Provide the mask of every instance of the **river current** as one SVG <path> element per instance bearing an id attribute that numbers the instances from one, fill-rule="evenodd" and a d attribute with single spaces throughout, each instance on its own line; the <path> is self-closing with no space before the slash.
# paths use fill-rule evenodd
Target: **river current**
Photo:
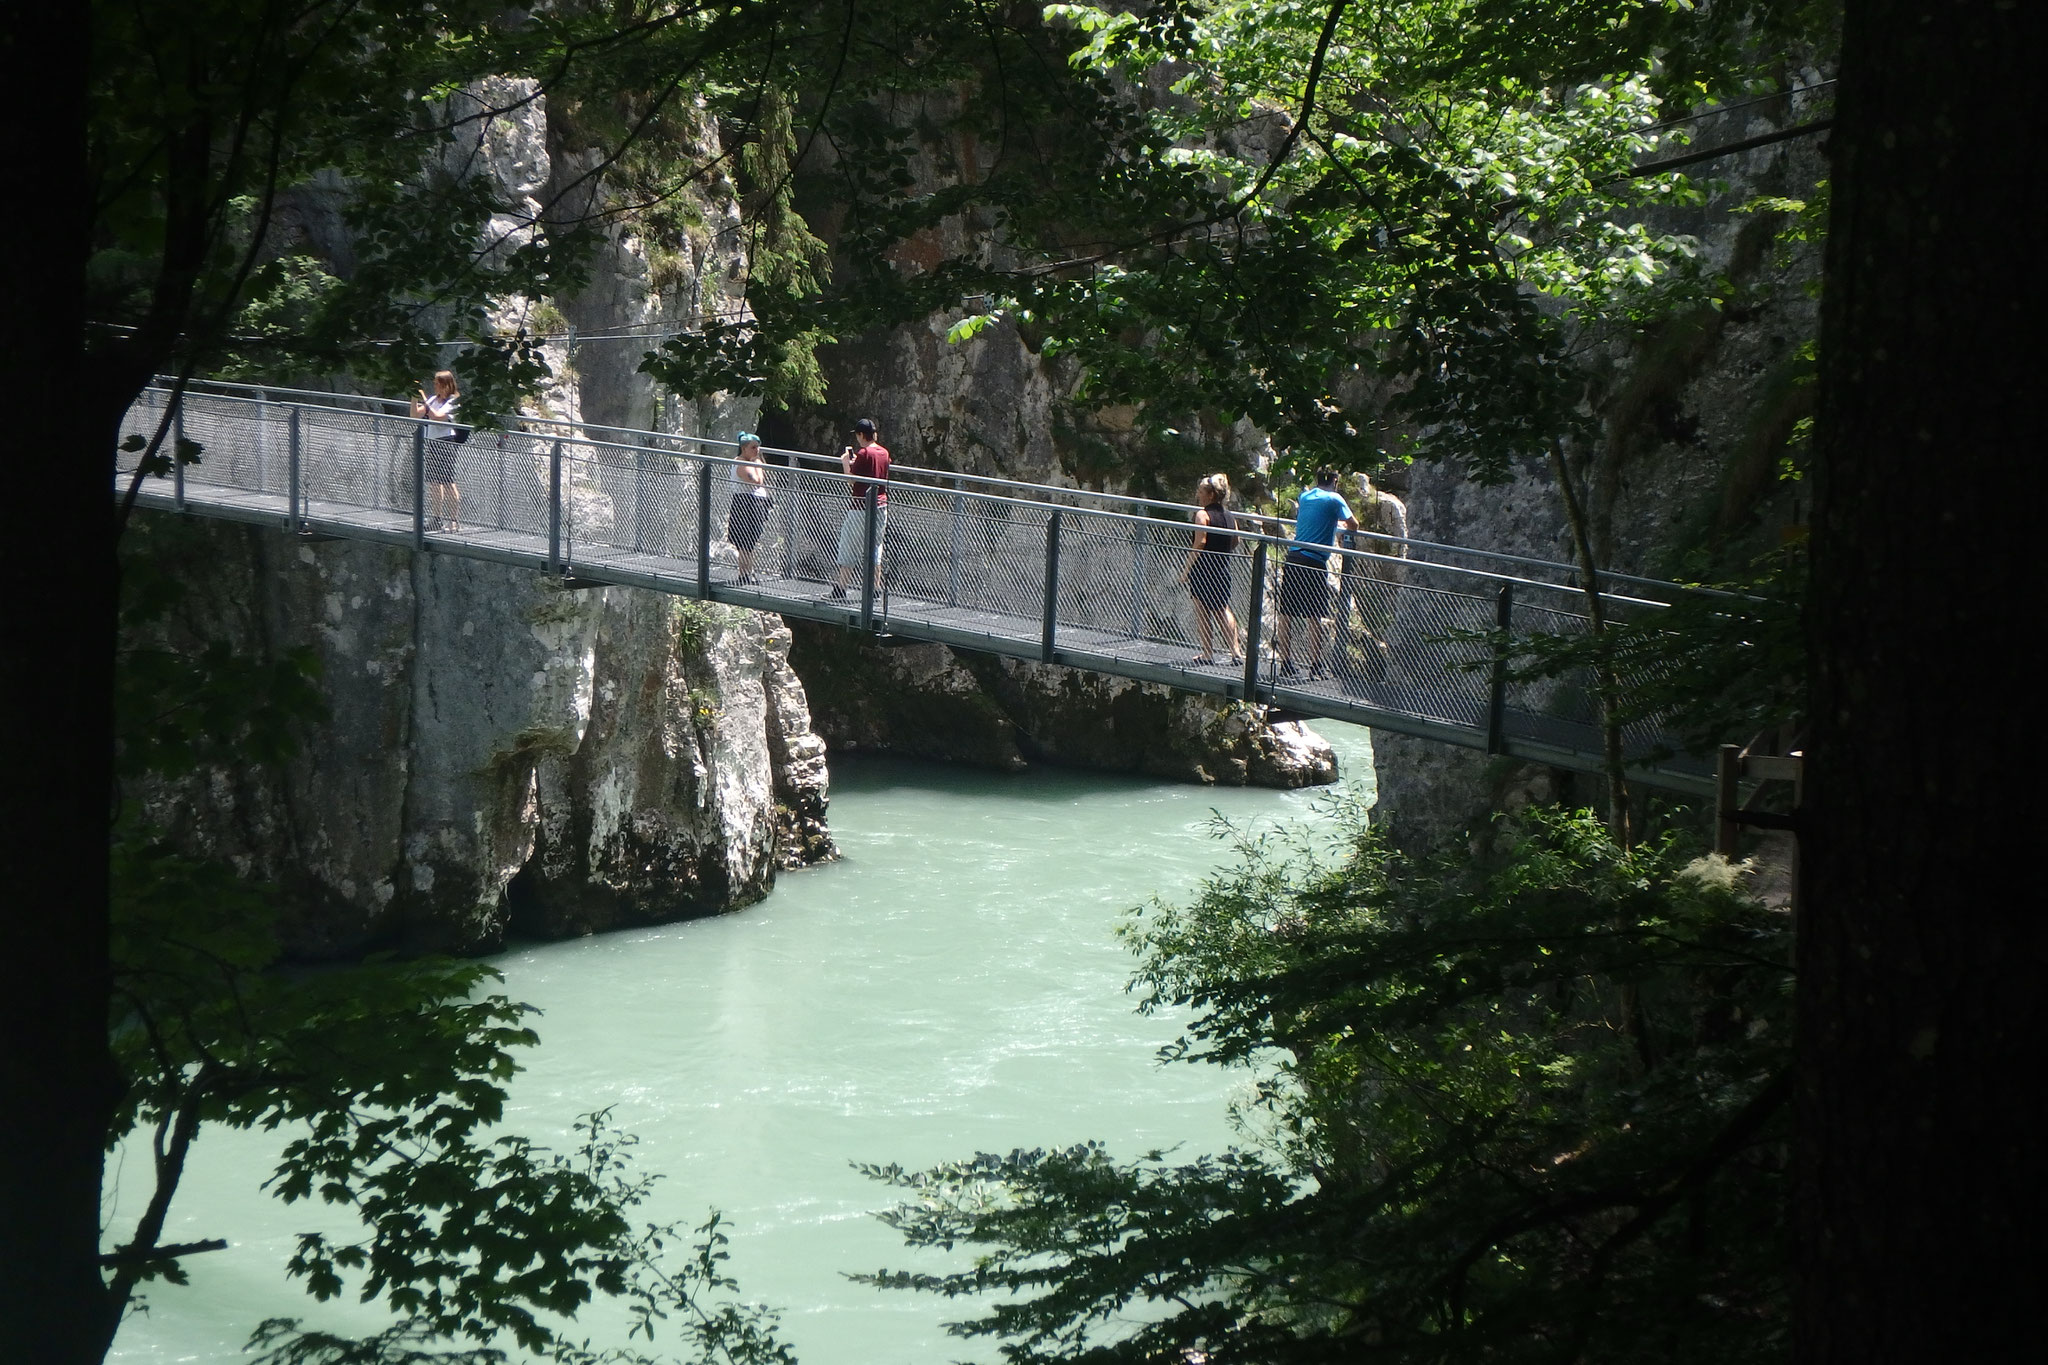
<path id="1" fill-rule="evenodd" d="M 1155 1062 L 1155 1050 L 1176 1037 L 1180 1015 L 1138 1016 L 1125 989 L 1133 961 L 1111 934 L 1123 911 L 1152 897 L 1183 898 L 1230 856 L 1208 827 L 1216 813 L 1242 825 L 1320 819 L 1316 804 L 1338 788 L 1299 792 L 1206 788 L 1048 768 L 1012 775 L 876 759 L 835 760 L 830 821 L 844 860 L 785 876 L 764 903 L 720 918 L 510 950 L 498 957 L 506 994 L 538 1006 L 540 1042 L 513 1085 L 507 1129 L 562 1148 L 578 1115 L 610 1105 L 615 1125 L 638 1136 L 637 1164 L 664 1175 L 648 1215 L 696 1222 L 715 1205 L 733 1237 L 729 1266 L 746 1297 L 781 1307 L 783 1335 L 804 1365 L 905 1365 L 996 1358 L 992 1344 L 947 1336 L 943 1323 L 969 1315 L 971 1305 L 853 1285 L 843 1273 L 888 1268 L 938 1270 L 956 1261 L 914 1258 L 871 1214 L 890 1194 L 850 1168 L 855 1160 L 919 1166 L 975 1153 L 1101 1139 L 1120 1157 L 1166 1147 L 1190 1156 L 1231 1142 L 1226 1105 L 1248 1085 L 1244 1073 Z M 148 1286 L 149 1311 L 124 1325 L 112 1358 L 141 1365 L 235 1360 L 256 1323 L 280 1315 L 345 1330 L 374 1331 L 386 1318 L 348 1302 L 318 1305 L 281 1271 L 298 1231 L 349 1228 L 326 1210 L 280 1204 L 258 1188 L 282 1140 L 276 1135 L 207 1132 L 198 1143 L 165 1240 L 229 1239 L 229 1250 L 189 1258 L 190 1287 Z M 133 1145 L 109 1161 L 111 1228 L 125 1230 L 145 1197 L 146 1148 Z M 1318 723 L 1337 749 L 1352 801 L 1370 800 L 1370 756 L 1363 729 Z M 623 1320 L 600 1312 L 584 1320 L 597 1342 L 623 1341 Z"/>

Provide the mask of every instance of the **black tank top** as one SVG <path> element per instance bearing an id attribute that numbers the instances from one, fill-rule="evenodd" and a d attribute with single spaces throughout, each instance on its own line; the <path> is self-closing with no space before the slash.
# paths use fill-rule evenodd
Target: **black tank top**
<path id="1" fill-rule="evenodd" d="M 1211 521 L 1205 529 L 1204 552 L 1231 553 L 1235 548 L 1236 536 L 1231 533 L 1234 523 L 1227 509 L 1219 501 L 1205 509 Z"/>

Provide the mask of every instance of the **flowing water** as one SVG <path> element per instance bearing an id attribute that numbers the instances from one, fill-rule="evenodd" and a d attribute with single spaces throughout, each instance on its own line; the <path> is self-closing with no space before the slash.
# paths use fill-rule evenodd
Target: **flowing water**
<path id="1" fill-rule="evenodd" d="M 1227 1101 L 1247 1083 L 1244 1074 L 1154 1061 L 1181 1017 L 1138 1017 L 1124 988 L 1132 961 L 1111 935 L 1122 912 L 1154 895 L 1180 899 L 1229 857 L 1208 830 L 1213 810 L 1238 823 L 1315 818 L 1316 793 L 1204 788 L 1046 768 L 1015 776 L 877 759 L 835 762 L 830 820 L 844 860 L 784 877 L 765 903 L 715 919 L 512 950 L 498 958 L 507 994 L 539 1006 L 541 1042 L 513 1087 L 508 1129 L 562 1147 L 577 1116 L 610 1105 L 616 1125 L 639 1136 L 638 1163 L 663 1174 L 651 1216 L 694 1220 L 716 1205 L 733 1233 L 731 1269 L 747 1297 L 782 1307 L 784 1333 L 805 1365 L 902 1365 L 995 1358 L 992 1345 L 949 1338 L 942 1324 L 966 1315 L 964 1304 L 854 1285 L 843 1271 L 944 1268 L 947 1260 L 913 1258 L 871 1214 L 889 1195 L 849 1167 L 854 1160 L 920 1165 L 976 1153 L 1101 1138 L 1121 1157 L 1169 1146 L 1188 1156 L 1228 1144 Z M 257 1188 L 279 1144 L 278 1136 L 211 1132 L 200 1139 L 165 1240 L 227 1237 L 229 1250 L 189 1258 L 190 1287 L 150 1286 L 150 1312 L 124 1326 L 114 1356 L 125 1362 L 231 1361 L 262 1318 L 288 1315 L 333 1328 L 373 1331 L 383 1318 L 351 1304 L 316 1305 L 281 1269 L 300 1230 L 348 1228 L 329 1211 L 280 1204 Z M 124 1231 L 145 1196 L 146 1150 L 133 1145 L 109 1165 L 116 1184 L 112 1228 Z M 1318 723 L 1336 747 L 1355 801 L 1365 799 L 1371 772 L 1364 730 Z M 600 1339 L 622 1335 L 621 1320 L 598 1313 L 587 1326 Z"/>

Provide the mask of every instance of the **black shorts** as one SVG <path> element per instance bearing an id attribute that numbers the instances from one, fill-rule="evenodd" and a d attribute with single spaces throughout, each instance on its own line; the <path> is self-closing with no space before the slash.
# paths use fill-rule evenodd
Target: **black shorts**
<path id="1" fill-rule="evenodd" d="M 759 542 L 768 504 L 768 498 L 742 493 L 733 495 L 726 527 L 727 539 L 737 550 L 751 552 Z"/>
<path id="2" fill-rule="evenodd" d="M 455 479 L 455 469 L 460 442 L 444 439 L 433 439 L 426 442 L 424 452 L 424 478 L 426 482 L 436 484 L 452 484 Z"/>
<path id="3" fill-rule="evenodd" d="M 1297 556 L 1291 551 L 1284 560 L 1279 597 L 1279 610 L 1283 616 L 1301 618 L 1319 618 L 1327 614 L 1329 591 L 1326 564 Z"/>
<path id="4" fill-rule="evenodd" d="M 1232 586 L 1229 554 L 1203 550 L 1196 553 L 1194 564 L 1188 576 L 1187 585 L 1194 598 L 1204 606 L 1214 610 L 1225 610 L 1230 602 Z"/>

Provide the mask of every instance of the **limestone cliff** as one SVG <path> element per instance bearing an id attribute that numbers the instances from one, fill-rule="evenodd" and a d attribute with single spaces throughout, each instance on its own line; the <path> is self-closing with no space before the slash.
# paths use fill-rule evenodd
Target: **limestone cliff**
<path id="1" fill-rule="evenodd" d="M 1776 481 L 1776 464 L 1808 398 L 1801 344 L 1814 334 L 1818 249 L 1773 240 L 1784 215 L 1741 211 L 1757 196 L 1810 197 L 1826 166 L 1812 138 L 1761 147 L 1703 168 L 1706 202 L 1658 211 L 1655 227 L 1697 238 L 1702 272 L 1722 300 L 1633 335 L 1590 340 L 1583 350 L 1594 379 L 1603 439 L 1572 455 L 1586 485 L 1598 560 L 1610 569 L 1661 576 L 1700 566 L 1699 550 L 1721 567 L 1737 567 L 1798 519 L 1797 490 Z M 826 348 L 819 354 L 832 389 L 826 404 L 763 418 L 778 440 L 827 447 L 856 415 L 874 416 L 898 459 L 940 468 L 1183 498 L 1209 463 L 1262 470 L 1272 449 L 1257 429 L 1191 412 L 1174 441 L 1134 428 L 1129 411 L 1088 405 L 1072 365 L 1042 354 L 1014 324 L 998 322 L 961 347 L 944 340 L 952 316 L 936 314 Z M 1021 669 L 935 653 L 817 671 L 812 688 L 833 741 L 957 755 L 976 761 L 1009 762 L 1039 742 L 1013 703 Z M 1531 800 L 1591 799 L 1599 784 L 1385 732 L 1374 734 L 1380 814 L 1406 843 L 1428 842 L 1493 807 Z M 1540 458 L 1527 461 L 1507 487 L 1481 488 L 1456 466 L 1394 468 L 1382 483 L 1408 499 L 1413 537 L 1563 560 L 1572 558 L 1561 501 Z M 971 130 L 948 126 L 946 99 L 927 96 L 884 111 L 924 139 L 906 165 L 916 193 L 936 192 L 990 159 Z M 1799 94 L 1699 120 L 1690 131 L 1701 148 L 1763 134 L 1813 116 L 1813 98 Z M 903 245 L 905 264 L 924 265 L 981 251 L 999 261 L 1003 248 L 985 222 L 960 214 Z M 1106 734 L 1125 693 L 1103 681 L 1059 687 L 1076 733 Z M 901 718 L 872 693 L 896 687 L 921 700 Z M 1788 87 L 1814 87 L 1824 72 L 1787 69 Z M 1390 449 L 1401 433 L 1391 427 L 1378 434 Z M 820 214 L 819 230 L 829 236 L 834 218 Z"/>
<path id="2" fill-rule="evenodd" d="M 319 657 L 329 716 L 282 771 L 227 768 L 145 792 L 148 817 L 187 845 L 282 887 L 290 910 L 286 941 L 299 956 L 345 955 L 380 945 L 462 952 L 492 950 L 510 933 L 555 936 L 719 912 L 764 896 L 780 868 L 831 856 L 823 743 L 811 730 L 802 687 L 786 663 L 790 637 L 776 619 L 625 588 L 573 589 L 530 571 L 350 542 L 298 543 L 281 532 L 145 515 L 129 551 L 191 586 L 166 635 L 175 647 L 216 640 L 257 658 L 306 645 Z"/>
<path id="3" fill-rule="evenodd" d="M 1253 708 L 1081 670 L 920 643 L 889 647 L 870 644 L 843 630 L 793 621 L 796 642 L 790 657 L 814 703 L 817 728 L 834 750 L 879 752 L 1010 769 L 1045 762 L 1209 784 L 1296 787 L 1334 782 L 1339 774 L 1329 743 L 1299 723 L 1267 724 Z"/>
<path id="4" fill-rule="evenodd" d="M 799 626 L 798 667 L 832 745 L 1001 767 L 1046 761 L 1200 782 L 1294 787 L 1335 781 L 1335 757 L 1319 737 L 1297 725 L 1267 725 L 1262 712 L 1224 701 L 1064 667 L 1003 659 L 937 646 L 892 650 L 812 635 Z M 989 326 L 969 345 L 950 344 L 945 336 L 956 315 L 936 314 L 819 349 L 818 358 L 827 382 L 826 401 L 761 415 L 769 442 L 810 450 L 835 450 L 856 417 L 873 417 L 898 463 L 1025 481 L 1192 500 L 1194 482 L 1218 466 L 1260 467 L 1273 452 L 1254 425 L 1189 413 L 1178 441 L 1165 443 L 1137 427 L 1133 409 L 1084 402 L 1080 368 L 1040 352 L 1008 319 Z M 970 127 L 953 124 L 950 97 L 926 92 L 908 97 L 890 116 L 918 125 L 926 139 L 905 167 L 916 193 L 932 193 L 995 154 Z M 904 251 L 924 264 L 969 252 L 971 243 L 1001 254 L 980 219 L 968 214 L 920 234 Z M 819 236 L 836 241 L 837 218 L 828 211 L 813 213 Z M 817 176 L 832 163 L 830 148 L 819 144 L 806 167 Z"/>
<path id="5" fill-rule="evenodd" d="M 1589 359 L 1600 385 L 1601 439 L 1572 454 L 1584 481 L 1597 560 L 1607 569 L 1656 577 L 1738 570 L 1800 530 L 1802 485 L 1778 479 L 1778 464 L 1800 418 L 1811 412 L 1810 359 L 1801 346 L 1817 333 L 1819 244 L 1777 240 L 1783 214 L 1737 211 L 1760 195 L 1807 199 L 1827 173 L 1823 150 L 1810 138 L 1780 143 L 1720 160 L 1711 198 L 1696 207 L 1668 211 L 1658 227 L 1695 236 L 1705 273 L 1720 280 L 1721 307 L 1704 306 L 1595 351 Z M 1378 731 L 1373 736 L 1379 798 L 1375 815 L 1405 847 L 1418 847 L 1481 823 L 1486 812 L 1536 801 L 1600 801 L 1601 780 Z M 1561 499 L 1546 465 L 1532 458 L 1506 487 L 1481 488 L 1455 466 L 1417 465 L 1384 481 L 1406 498 L 1412 537 L 1568 561 L 1572 553 Z M 1697 144 L 1703 148 L 1768 133 L 1811 116 L 1811 100 L 1797 96 L 1702 121 Z M 1794 84 L 1814 85 L 1822 73 L 1807 69 Z"/>
<path id="6" fill-rule="evenodd" d="M 573 589 L 530 571 L 346 542 L 304 543 L 274 532 L 146 518 L 129 551 L 193 587 L 168 634 L 182 647 L 216 640 L 254 658 L 309 645 L 321 661 L 330 717 L 284 771 L 226 770 L 148 792 L 148 815 L 186 846 L 224 857 L 286 891 L 289 949 L 302 956 L 348 955 L 379 944 L 460 952 L 489 951 L 511 934 L 557 936 L 723 911 L 761 898 L 780 869 L 831 857 L 824 743 L 811 730 L 804 689 L 787 662 L 789 635 L 778 619 L 624 588 Z M 584 286 L 570 298 L 501 300 L 496 321 L 542 338 L 555 378 L 533 399 L 540 416 L 725 436 L 755 410 L 716 394 L 694 403 L 662 402 L 637 365 L 652 332 L 731 307 L 746 265 L 732 183 L 715 176 L 688 184 L 685 239 L 654 244 L 614 208 L 587 142 L 533 82 L 496 79 L 448 96 L 466 120 L 444 150 L 437 173 L 488 180 L 511 211 L 490 224 L 500 251 L 595 213 L 604 225 Z M 345 271 L 352 267 L 344 184 L 289 202 L 283 239 Z M 613 513 L 604 487 L 579 472 L 566 490 L 578 518 L 602 525 Z M 702 152 L 719 134 L 708 118 L 684 132 Z M 607 338 L 577 348 L 570 331 Z"/>

